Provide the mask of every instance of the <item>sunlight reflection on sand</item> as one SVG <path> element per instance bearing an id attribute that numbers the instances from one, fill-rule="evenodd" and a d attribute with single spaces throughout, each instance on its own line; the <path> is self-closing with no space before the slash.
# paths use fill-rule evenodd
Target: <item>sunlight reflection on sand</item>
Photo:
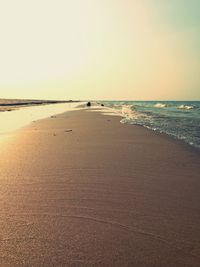
<path id="1" fill-rule="evenodd" d="M 7 138 L 5 134 L 11 133 L 11 132 L 16 130 L 36 120 L 43 119 L 56 114 L 62 113 L 66 111 L 74 110 L 78 103 L 67 103 L 63 104 L 56 104 L 39 106 L 27 107 L 15 111 L 9 112 L 1 112 L 0 115 L 0 138 L 1 142 Z"/>

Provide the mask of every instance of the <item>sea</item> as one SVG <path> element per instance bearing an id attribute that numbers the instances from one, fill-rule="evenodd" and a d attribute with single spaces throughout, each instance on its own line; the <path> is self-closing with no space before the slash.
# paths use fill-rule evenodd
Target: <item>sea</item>
<path id="1" fill-rule="evenodd" d="M 112 115 L 119 115 L 123 117 L 121 121 L 123 123 L 139 125 L 157 132 L 166 134 L 175 138 L 181 140 L 194 147 L 200 149 L 200 101 L 101 101 L 102 104 L 109 109 L 105 110 L 106 113 L 110 113 Z"/>

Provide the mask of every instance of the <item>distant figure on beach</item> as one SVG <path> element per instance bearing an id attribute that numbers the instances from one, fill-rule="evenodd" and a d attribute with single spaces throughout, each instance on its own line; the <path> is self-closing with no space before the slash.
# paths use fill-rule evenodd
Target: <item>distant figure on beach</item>
<path id="1" fill-rule="evenodd" d="M 91 105 L 91 102 L 89 102 L 85 105 L 88 107 L 92 106 Z"/>

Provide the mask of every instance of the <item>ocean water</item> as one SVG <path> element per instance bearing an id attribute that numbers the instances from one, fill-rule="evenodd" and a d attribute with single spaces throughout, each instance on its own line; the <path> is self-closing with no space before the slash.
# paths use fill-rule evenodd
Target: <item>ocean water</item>
<path id="1" fill-rule="evenodd" d="M 122 116 L 123 118 L 120 122 L 124 123 L 140 125 L 149 129 L 172 136 L 177 139 L 183 140 L 190 145 L 196 147 L 200 149 L 200 101 L 160 101 L 162 102 L 154 101 L 101 101 L 105 106 L 109 108 L 108 112 Z"/>

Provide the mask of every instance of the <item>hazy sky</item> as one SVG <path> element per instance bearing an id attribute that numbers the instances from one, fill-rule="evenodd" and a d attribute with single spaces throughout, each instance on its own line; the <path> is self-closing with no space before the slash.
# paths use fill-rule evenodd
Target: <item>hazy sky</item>
<path id="1" fill-rule="evenodd" d="M 200 0 L 194 0 L 16 0 L 0 0 L 0 98 L 34 98 L 57 99 L 130 99 L 134 100 L 169 99 L 200 99 Z"/>

